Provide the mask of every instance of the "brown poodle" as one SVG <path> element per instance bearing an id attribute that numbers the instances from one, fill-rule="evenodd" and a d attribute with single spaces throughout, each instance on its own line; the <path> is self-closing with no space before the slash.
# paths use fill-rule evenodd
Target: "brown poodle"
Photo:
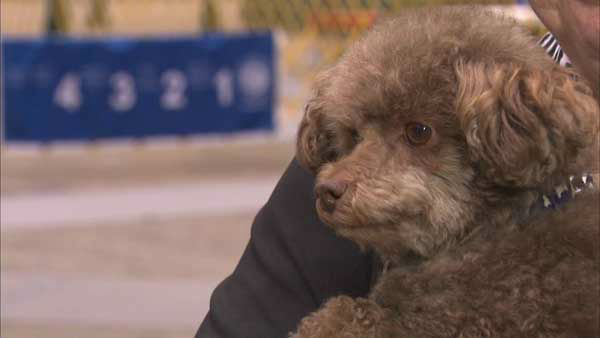
<path id="1" fill-rule="evenodd" d="M 317 174 L 316 189 L 318 215 L 339 234 L 380 255 L 387 267 L 367 298 L 335 297 L 302 321 L 293 338 L 446 337 L 600 337 L 600 222 L 597 166 L 599 107 L 588 87 L 572 73 L 554 63 L 514 21 L 483 9 L 457 7 L 416 9 L 380 25 L 351 47 L 336 65 L 320 74 L 299 131 L 297 155 L 302 165 Z"/>

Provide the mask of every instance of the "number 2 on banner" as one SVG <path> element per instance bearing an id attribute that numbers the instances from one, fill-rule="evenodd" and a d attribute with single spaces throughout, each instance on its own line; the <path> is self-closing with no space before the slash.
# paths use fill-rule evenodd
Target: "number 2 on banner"
<path id="1" fill-rule="evenodd" d="M 60 81 L 55 91 L 54 96 L 54 101 L 57 105 L 65 110 L 70 113 L 74 113 L 80 110 L 82 104 L 81 83 L 80 77 L 74 73 L 66 73 Z"/>
<path id="2" fill-rule="evenodd" d="M 136 103 L 137 97 L 134 78 L 131 75 L 125 72 L 118 72 L 111 76 L 110 81 L 113 88 L 113 93 L 109 99 L 109 105 L 114 111 L 121 112 L 125 112 L 131 110 Z"/>
<path id="3" fill-rule="evenodd" d="M 184 108 L 187 104 L 187 98 L 185 97 L 185 93 L 187 86 L 187 81 L 185 75 L 180 71 L 172 69 L 166 71 L 162 76 L 161 82 L 165 88 L 165 92 L 161 97 L 161 104 L 163 109 L 168 110 L 179 110 Z"/>

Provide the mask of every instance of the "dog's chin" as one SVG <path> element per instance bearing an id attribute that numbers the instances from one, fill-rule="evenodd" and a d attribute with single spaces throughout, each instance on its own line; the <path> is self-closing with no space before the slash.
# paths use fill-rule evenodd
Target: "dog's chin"
<path id="1" fill-rule="evenodd" d="M 363 249 L 373 249 L 387 257 L 399 257 L 409 252 L 419 256 L 428 257 L 437 244 L 432 236 L 427 230 L 431 227 L 426 225 L 426 218 L 421 214 L 412 214 L 394 215 L 388 214 L 386 220 L 379 222 L 376 217 L 367 217 L 372 215 L 367 215 L 365 221 L 357 217 L 349 204 L 339 204 L 334 208 L 326 209 L 321 200 L 317 198 L 316 208 L 319 218 L 339 235 L 353 241 Z"/>
<path id="2" fill-rule="evenodd" d="M 317 199 L 316 206 L 317 213 L 321 221 L 338 235 L 354 242 L 364 251 L 375 248 L 377 244 L 364 241 L 365 234 L 370 233 L 375 233 L 374 228 L 378 227 L 372 224 L 369 226 L 359 223 L 357 219 L 350 214 L 339 208 L 329 209 L 323 206 L 323 202 Z"/>

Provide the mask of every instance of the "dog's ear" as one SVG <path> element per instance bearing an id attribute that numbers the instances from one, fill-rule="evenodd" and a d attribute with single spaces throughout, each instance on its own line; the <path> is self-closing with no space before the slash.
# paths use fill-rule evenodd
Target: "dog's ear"
<path id="1" fill-rule="evenodd" d="M 576 79 L 574 74 L 558 66 L 550 65 L 549 69 L 528 67 L 512 64 L 488 64 L 481 62 L 459 62 L 455 64 L 458 83 L 456 109 L 461 127 L 465 134 L 471 160 L 489 182 L 506 187 L 538 187 L 551 177 L 566 174 L 561 172 L 577 155 L 579 149 L 592 141 L 592 132 L 597 130 L 598 105 L 588 87 Z"/>
<path id="2" fill-rule="evenodd" d="M 326 162 L 328 148 L 330 143 L 323 127 L 324 122 L 324 118 L 322 110 L 323 108 L 319 102 L 318 97 L 313 97 L 308 103 L 305 108 L 304 115 L 301 122 L 297 137 L 296 158 L 303 167 L 315 173 L 322 164 Z"/>

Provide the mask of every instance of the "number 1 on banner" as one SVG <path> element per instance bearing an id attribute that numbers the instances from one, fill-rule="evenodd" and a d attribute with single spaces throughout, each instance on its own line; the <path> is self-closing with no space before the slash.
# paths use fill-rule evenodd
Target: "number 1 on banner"
<path id="1" fill-rule="evenodd" d="M 220 106 L 226 108 L 231 106 L 233 102 L 234 94 L 233 81 L 233 77 L 232 72 L 228 69 L 223 69 L 216 73 L 214 80 L 216 88 L 217 94 L 217 98 L 219 102 Z"/>
<path id="2" fill-rule="evenodd" d="M 70 113 L 74 113 L 80 110 L 82 104 L 81 83 L 80 77 L 74 73 L 68 73 L 63 76 L 55 90 L 53 99 L 56 104 L 63 109 Z"/>

